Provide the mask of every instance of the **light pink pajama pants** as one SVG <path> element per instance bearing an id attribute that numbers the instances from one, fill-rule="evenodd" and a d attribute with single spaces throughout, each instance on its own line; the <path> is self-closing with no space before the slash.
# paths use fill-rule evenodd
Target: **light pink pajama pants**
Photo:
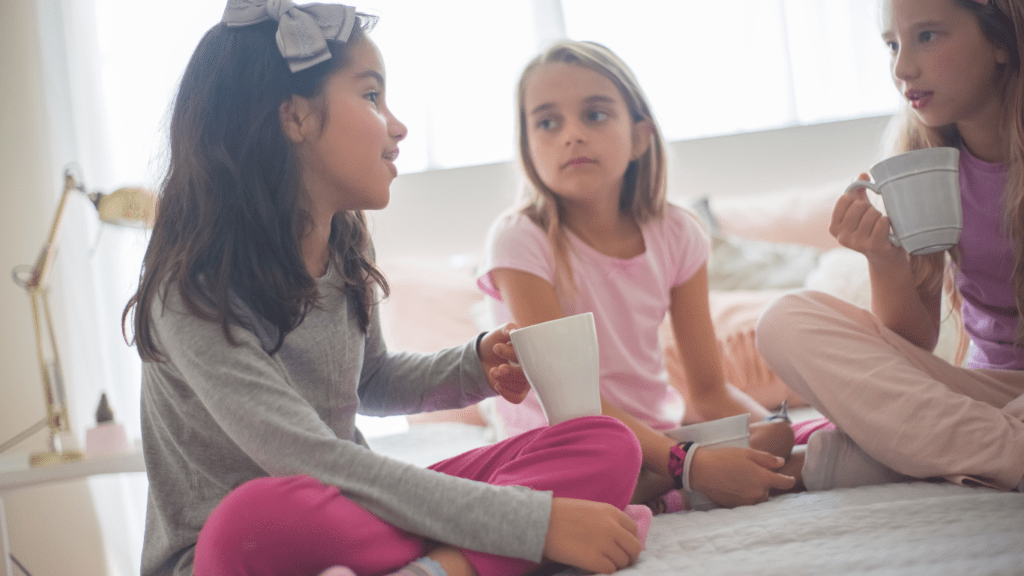
<path id="1" fill-rule="evenodd" d="M 255 478 L 232 491 L 215 509 L 205 523 L 196 546 L 194 568 L 196 576 L 314 576 L 332 565 L 346 566 L 361 576 L 384 574 L 398 569 L 427 553 L 430 542 L 388 524 L 342 495 L 337 488 L 307 476 Z M 633 493 L 642 460 L 639 444 L 632 432 L 617 420 L 601 416 L 574 419 L 555 426 L 532 430 L 498 443 L 476 449 L 430 466 L 433 470 L 494 485 L 516 485 L 553 493 L 555 497 L 569 497 L 609 503 L 623 510 Z M 537 563 L 466 550 L 462 551 L 480 576 L 519 575 L 537 567 Z"/>
<path id="2" fill-rule="evenodd" d="M 871 312 L 822 293 L 809 291 L 783 295 L 765 310 L 756 328 L 757 348 L 781 380 L 835 424 L 873 458 L 900 473 L 917 478 L 941 477 L 957 483 L 980 483 L 1003 489 L 1016 488 L 1024 475 L 1024 372 L 959 368 L 914 345 L 884 326 Z"/>

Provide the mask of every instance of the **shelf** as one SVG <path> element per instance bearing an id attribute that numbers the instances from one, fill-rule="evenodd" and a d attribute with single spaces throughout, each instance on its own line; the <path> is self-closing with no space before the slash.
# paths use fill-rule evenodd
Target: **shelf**
<path id="1" fill-rule="evenodd" d="M 18 489 L 103 474 L 146 472 L 141 445 L 136 444 L 130 451 L 120 454 L 88 457 L 69 463 L 58 463 L 34 467 L 29 466 L 29 453 L 23 453 L 0 457 L 0 494 Z"/>

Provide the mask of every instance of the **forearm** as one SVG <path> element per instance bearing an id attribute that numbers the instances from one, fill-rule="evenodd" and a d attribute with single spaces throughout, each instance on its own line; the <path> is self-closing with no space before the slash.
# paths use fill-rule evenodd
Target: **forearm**
<path id="1" fill-rule="evenodd" d="M 706 393 L 700 393 L 701 387 L 691 388 L 691 396 L 696 412 L 705 420 L 712 420 L 740 414 L 750 413 L 752 422 L 762 420 L 769 415 L 768 410 L 754 399 L 732 384 L 726 383 L 720 386 L 710 387 Z"/>
<path id="2" fill-rule="evenodd" d="M 659 472 L 668 475 L 668 464 L 669 450 L 675 443 L 672 439 L 628 413 L 607 401 L 602 397 L 601 402 L 603 414 L 615 418 L 624 424 L 634 432 L 640 444 L 643 456 L 643 462 L 645 467 Z"/>
<path id="3" fill-rule="evenodd" d="M 873 261 L 869 259 L 869 270 L 872 295 L 871 306 L 873 313 L 882 321 L 885 326 L 917 346 L 926 350 L 933 350 L 938 340 L 939 324 L 939 313 L 941 292 L 934 294 L 924 293 L 915 285 L 909 261 L 905 259 L 894 261 Z"/>
<path id="4" fill-rule="evenodd" d="M 414 413 L 464 407 L 475 403 L 494 394 L 487 382 L 477 353 L 475 340 L 462 346 L 446 349 L 432 354 L 412 352 L 388 352 L 381 356 L 367 357 L 359 384 L 360 412 L 367 415 L 380 416 Z"/>

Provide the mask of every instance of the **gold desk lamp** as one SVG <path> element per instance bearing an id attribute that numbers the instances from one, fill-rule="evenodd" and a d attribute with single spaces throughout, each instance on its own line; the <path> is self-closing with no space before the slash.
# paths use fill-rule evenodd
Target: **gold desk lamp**
<path id="1" fill-rule="evenodd" d="M 46 279 L 57 248 L 57 239 L 68 199 L 75 191 L 86 195 L 96 207 L 101 221 L 115 225 L 142 228 L 152 228 L 158 200 L 152 192 L 139 188 L 121 188 L 109 194 L 87 192 L 84 185 L 67 169 L 64 188 L 46 241 L 34 266 L 19 266 L 14 268 L 12 275 L 16 284 L 26 289 L 30 298 L 37 350 L 47 411 L 46 417 L 4 445 L 4 449 L 45 427 L 49 428 L 49 451 L 34 453 L 29 457 L 31 466 L 79 460 L 84 456 L 75 446 L 71 434 L 66 397 L 54 330 L 48 303 Z"/>

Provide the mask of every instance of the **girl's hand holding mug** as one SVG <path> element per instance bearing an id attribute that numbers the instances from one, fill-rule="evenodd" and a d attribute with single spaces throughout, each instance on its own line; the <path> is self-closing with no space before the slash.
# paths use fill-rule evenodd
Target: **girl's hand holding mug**
<path id="1" fill-rule="evenodd" d="M 843 245 L 865 254 L 869 259 L 891 261 L 905 254 L 924 255 L 948 250 L 958 243 L 963 221 L 959 173 L 959 149 L 950 147 L 935 147 L 909 151 L 878 162 L 865 174 L 848 186 L 843 196 L 836 203 L 830 231 Z M 865 189 L 869 189 L 881 195 L 887 217 L 883 217 L 868 201 Z"/>
<path id="2" fill-rule="evenodd" d="M 864 187 L 839 196 L 834 207 L 829 231 L 842 246 L 861 253 L 870 259 L 880 259 L 885 260 L 897 257 L 904 257 L 905 251 L 890 241 L 890 220 L 872 205 Z M 868 174 L 861 174 L 859 180 L 868 179 Z"/>
<path id="3" fill-rule="evenodd" d="M 785 463 L 784 459 L 765 452 L 748 448 L 730 447 L 710 448 L 701 446 L 690 457 L 694 458 L 692 466 L 690 483 L 694 490 L 702 493 L 719 505 L 730 508 L 745 505 L 751 505 L 767 501 L 771 489 L 786 490 L 793 488 L 796 482 L 795 478 L 773 472 Z"/>
<path id="4" fill-rule="evenodd" d="M 478 354 L 489 383 L 492 389 L 508 401 L 517 404 L 523 401 L 530 389 L 529 384 L 512 346 L 510 332 L 519 327 L 514 323 L 507 323 L 486 334 L 481 340 L 478 346 Z"/>

